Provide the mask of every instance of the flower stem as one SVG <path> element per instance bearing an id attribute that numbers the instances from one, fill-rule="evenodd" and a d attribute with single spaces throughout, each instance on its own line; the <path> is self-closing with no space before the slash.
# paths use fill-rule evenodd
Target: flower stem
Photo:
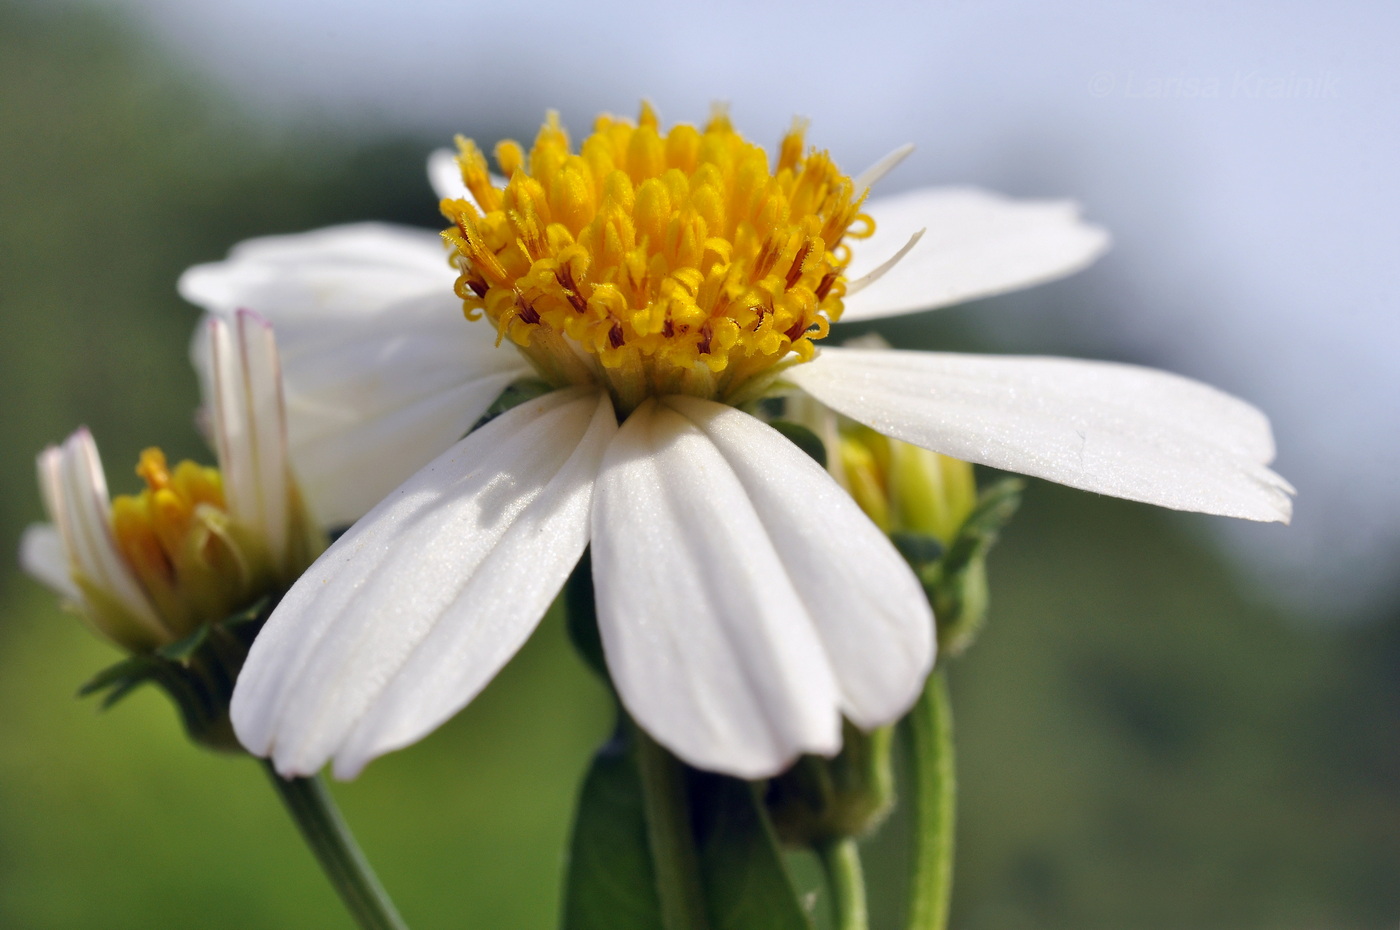
<path id="1" fill-rule="evenodd" d="M 832 899 L 833 925 L 837 930 L 867 930 L 868 920 L 863 873 L 857 843 L 853 838 L 846 837 L 827 841 L 818 845 L 816 851 L 826 875 L 827 885 Z"/>
<path id="2" fill-rule="evenodd" d="M 952 720 L 945 673 L 940 669 L 930 675 L 922 695 L 906 719 L 910 739 L 913 773 L 910 799 L 913 840 L 906 930 L 946 930 L 951 898 L 956 788 Z"/>
<path id="3" fill-rule="evenodd" d="M 376 877 L 345 823 L 322 778 L 282 778 L 269 762 L 264 761 L 265 770 L 328 878 L 362 930 L 406 930 L 406 925 Z"/>
<path id="4" fill-rule="evenodd" d="M 638 773 L 641 780 L 649 843 L 653 860 L 664 930 L 706 930 L 708 924 L 704 894 L 700 878 L 698 855 L 692 830 L 683 767 L 677 759 L 653 740 L 633 722 L 630 726 Z"/>

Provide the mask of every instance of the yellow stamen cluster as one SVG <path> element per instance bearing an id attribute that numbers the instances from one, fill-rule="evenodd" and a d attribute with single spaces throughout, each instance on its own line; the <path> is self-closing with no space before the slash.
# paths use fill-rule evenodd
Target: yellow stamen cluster
<path id="1" fill-rule="evenodd" d="M 217 469 L 182 460 L 171 472 L 161 449 L 149 448 L 142 453 L 136 471 L 147 484 L 137 495 L 119 495 L 112 501 L 111 522 L 117 546 L 145 590 L 172 640 L 191 632 L 202 621 L 224 618 L 247 603 L 261 561 L 245 539 L 236 539 L 226 511 L 221 475 Z"/>
<path id="2" fill-rule="evenodd" d="M 761 147 L 742 139 L 723 111 L 716 111 L 702 131 L 683 123 L 663 132 L 652 109 L 644 104 L 638 123 L 602 115 L 576 153 L 555 114 L 550 114 L 528 154 L 514 141 L 501 142 L 493 153 L 508 182 L 501 188 L 492 182 L 485 157 L 472 141 L 459 138 L 459 166 L 472 199 L 444 199 L 441 211 L 454 224 L 443 235 L 457 249 L 458 291 L 469 319 L 484 315 L 554 383 L 600 382 L 626 410 L 652 394 L 683 393 L 730 399 L 743 384 L 792 353 L 804 361 L 841 313 L 849 251 L 844 240 L 869 236 L 874 222 L 858 211 L 864 197 L 823 151 L 805 150 L 804 125 L 797 123 L 782 141 L 775 166 Z"/>

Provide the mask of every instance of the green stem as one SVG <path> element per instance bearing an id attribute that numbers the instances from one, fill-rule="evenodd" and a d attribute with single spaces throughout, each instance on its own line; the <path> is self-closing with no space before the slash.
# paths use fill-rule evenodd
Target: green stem
<path id="1" fill-rule="evenodd" d="M 280 796 L 331 883 L 362 930 L 406 930 L 406 925 L 376 877 L 345 823 L 322 778 L 282 778 L 266 760 L 264 766 Z"/>
<path id="2" fill-rule="evenodd" d="M 631 722 L 630 730 L 635 749 L 637 770 L 641 780 L 649 843 L 653 860 L 664 930 L 705 930 L 707 923 L 704 894 L 700 878 L 698 855 L 692 830 L 683 767 L 678 760 Z"/>
<path id="3" fill-rule="evenodd" d="M 836 930 L 868 930 L 868 920 L 863 873 L 856 840 L 848 837 L 826 841 L 818 845 L 816 851 L 825 871 L 828 889 L 832 899 L 832 914 Z"/>
<path id="4" fill-rule="evenodd" d="M 922 695 L 907 718 L 913 773 L 910 801 L 913 832 L 907 930 L 946 930 L 951 899 L 956 789 L 952 718 L 945 673 L 939 668 L 929 677 Z"/>

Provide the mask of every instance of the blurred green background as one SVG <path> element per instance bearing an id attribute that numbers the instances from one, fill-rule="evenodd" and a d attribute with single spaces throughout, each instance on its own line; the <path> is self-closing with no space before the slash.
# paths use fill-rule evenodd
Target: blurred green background
<path id="1" fill-rule="evenodd" d="M 1242 588 L 1202 533 L 1204 521 L 1033 482 L 1023 511 L 992 558 L 992 622 L 976 649 L 952 668 L 962 787 L 955 925 L 966 930 L 1032 928 L 1393 928 L 1400 919 L 1400 629 L 1394 609 L 1322 624 Z M 83 423 L 96 433 L 114 492 L 135 488 L 134 457 L 145 444 L 208 460 L 191 422 L 196 393 L 185 350 L 196 313 L 173 293 L 178 272 L 248 236 L 371 217 L 436 226 L 435 206 L 421 175 L 424 153 L 440 140 L 384 137 L 312 125 L 267 125 L 176 67 L 114 16 L 81 7 L 46 8 L 0 0 L 0 546 L 13 554 L 24 525 L 41 518 L 32 455 Z M 348 924 L 255 764 L 191 749 L 159 694 L 141 693 L 105 715 L 73 695 L 79 683 L 116 657 L 8 561 L 0 590 L 0 927 L 340 927 Z M 573 794 L 589 754 L 608 728 L 608 705 L 551 617 L 507 671 L 467 711 L 420 745 L 382 760 L 336 794 L 413 927 L 541 928 L 553 926 Z M 996 350 L 970 337 L 959 309 L 884 329 L 899 344 Z M 533 134 L 534 116 L 517 125 L 462 127 L 482 139 Z M 881 855 L 870 860 L 876 919 L 889 913 Z"/>

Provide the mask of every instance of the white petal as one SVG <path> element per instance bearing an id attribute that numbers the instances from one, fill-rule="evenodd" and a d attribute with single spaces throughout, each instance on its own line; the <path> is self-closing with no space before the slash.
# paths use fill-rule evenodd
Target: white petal
<path id="1" fill-rule="evenodd" d="M 865 730 L 890 723 L 902 716 L 920 694 L 935 657 L 934 621 L 925 593 L 902 556 L 845 491 L 811 457 L 763 422 L 730 407 L 690 397 L 671 397 L 666 401 L 700 428 L 721 452 L 740 482 L 817 629 L 841 691 L 843 713 Z"/>
<path id="2" fill-rule="evenodd" d="M 789 369 L 788 379 L 830 407 L 885 434 L 964 460 L 1040 477 L 1074 487 L 1172 508 L 1286 523 L 1291 513 L 1290 485 L 1266 467 L 1275 450 L 1267 418 L 1252 406 L 1206 385 L 1175 375 L 1130 365 L 1066 359 L 827 348 L 812 362 Z"/>
<path id="3" fill-rule="evenodd" d="M 258 315 L 245 309 L 236 312 L 233 327 L 221 317 L 211 316 L 207 322 L 210 368 L 212 426 L 229 512 L 266 542 L 274 565 L 284 566 L 290 545 L 292 482 L 289 470 L 286 422 L 277 349 L 270 324 Z"/>
<path id="4" fill-rule="evenodd" d="M 929 188 L 869 201 L 863 209 L 876 221 L 875 233 L 870 239 L 850 241 L 853 256 L 846 278 L 857 280 L 891 257 L 919 228 L 928 230 L 916 247 L 877 282 L 847 299 L 842 321 L 857 321 L 936 308 L 1026 287 L 1065 276 L 1088 265 L 1106 249 L 1109 237 L 1103 229 L 1080 221 L 1078 206 L 1070 201 L 1020 201 L 972 188 Z"/>
<path id="5" fill-rule="evenodd" d="M 495 347 L 495 329 L 483 322 L 465 321 L 438 238 L 426 232 L 365 224 L 247 242 L 235 248 L 228 261 L 189 269 L 180 284 L 183 295 L 215 314 L 231 317 L 240 306 L 255 310 L 277 328 L 292 463 L 314 514 L 327 526 L 349 523 L 466 432 L 507 384 L 530 371 L 511 346 Z M 197 339 L 193 355 L 208 385 L 208 349 Z"/>
<path id="6" fill-rule="evenodd" d="M 159 642 L 168 639 L 170 634 L 117 546 L 110 524 L 111 503 L 98 451 L 90 433 L 84 428 L 74 432 L 61 447 L 46 450 L 38 459 L 40 483 L 50 516 L 58 529 L 69 556 L 71 569 L 80 573 L 92 585 L 114 599 Z"/>
<path id="7" fill-rule="evenodd" d="M 853 279 L 848 283 L 846 293 L 847 297 L 853 296 L 878 281 L 898 265 L 918 244 L 927 231 L 921 228 L 913 233 L 910 238 L 901 248 L 885 261 L 870 271 L 858 278 Z"/>
<path id="8" fill-rule="evenodd" d="M 570 389 L 519 406 L 464 439 L 417 474 L 339 539 L 288 592 L 256 641 L 237 685 L 231 711 L 239 738 L 254 754 L 271 755 L 283 775 L 315 773 L 333 755 L 337 777 L 354 777 L 371 758 L 421 738 L 467 703 L 521 645 L 558 591 L 586 545 L 588 513 L 594 475 L 616 422 L 606 395 Z"/>
<path id="9" fill-rule="evenodd" d="M 247 240 L 234 247 L 225 261 L 193 266 L 182 275 L 177 286 L 182 297 L 211 312 L 229 315 L 241 307 L 252 308 L 271 321 L 281 334 L 291 334 L 303 326 L 343 320 L 346 315 L 380 313 L 385 305 L 411 296 L 450 290 L 457 273 L 449 263 L 447 247 L 432 230 L 375 223 L 359 223 Z"/>
<path id="10" fill-rule="evenodd" d="M 456 158 L 456 152 L 442 147 L 430 153 L 427 164 L 427 171 L 430 184 L 436 196 L 440 199 L 473 199 L 463 180 Z"/>
<path id="11" fill-rule="evenodd" d="M 298 354 L 282 353 L 292 462 L 315 514 L 328 526 L 349 524 L 466 432 L 508 384 L 530 372 L 512 346 L 494 346 L 494 329 L 483 321 L 464 321 L 459 302 L 449 291 L 446 297 L 421 298 L 390 307 L 378 317 L 347 322 L 345 338 L 300 344 Z"/>
<path id="12" fill-rule="evenodd" d="M 617 432 L 600 474 L 593 520 L 593 566 L 600 624 L 610 672 L 627 710 L 661 743 L 694 766 L 749 778 L 773 775 L 802 753 L 833 754 L 839 747 L 840 710 L 867 726 L 892 720 L 914 697 L 931 660 L 932 622 L 918 586 L 898 555 L 824 471 L 777 432 L 733 408 L 702 400 L 670 398 L 641 406 Z M 877 594 L 854 574 L 867 559 L 872 566 L 866 581 L 891 586 Z M 811 496 L 799 509 L 789 510 L 796 499 Z"/>
<path id="13" fill-rule="evenodd" d="M 72 578 L 69 559 L 58 530 L 53 524 L 33 524 L 26 528 L 21 538 L 20 563 L 23 570 L 68 601 L 78 605 L 82 602 L 81 593 Z"/>
<path id="14" fill-rule="evenodd" d="M 524 373 L 515 370 L 489 373 L 441 391 L 402 401 L 402 406 L 374 416 L 355 417 L 355 406 L 347 401 L 331 409 L 309 409 L 301 402 L 290 412 L 291 423 L 301 426 L 302 435 L 292 437 L 291 455 L 313 513 L 324 527 L 344 526 L 357 519 L 421 466 L 468 431 L 505 387 Z M 348 385 L 343 397 L 352 397 L 356 392 Z"/>

